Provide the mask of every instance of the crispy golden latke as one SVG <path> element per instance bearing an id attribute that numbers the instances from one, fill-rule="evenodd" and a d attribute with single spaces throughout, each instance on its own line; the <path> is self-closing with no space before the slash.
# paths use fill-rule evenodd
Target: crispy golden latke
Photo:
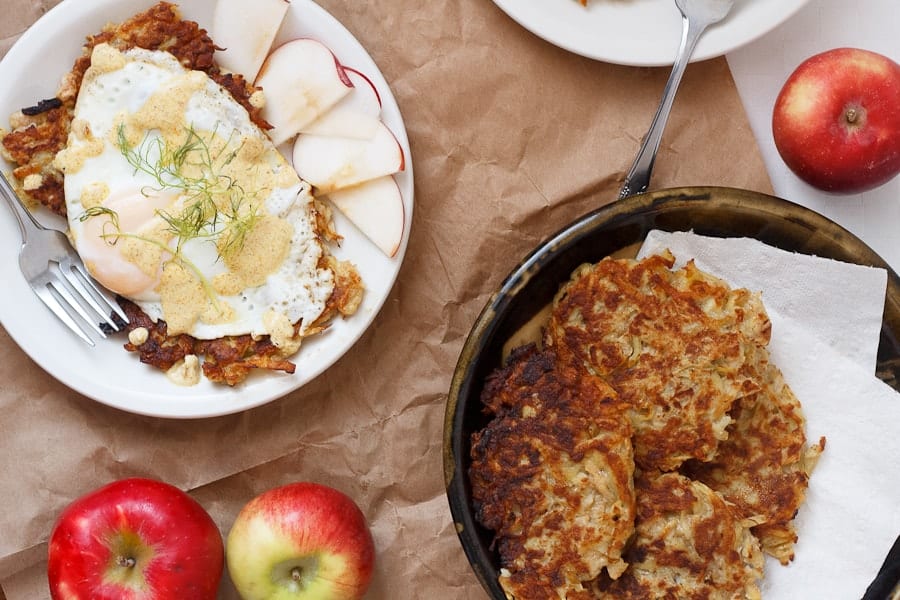
<path id="1" fill-rule="evenodd" d="M 811 471 L 825 444 L 824 437 L 811 447 L 807 445 L 804 430 L 805 422 L 799 401 L 787 385 L 777 367 L 769 363 L 763 365 L 762 388 L 759 392 L 739 399 L 732 409 L 733 422 L 728 428 L 729 438 L 721 443 L 714 459 L 706 463 L 691 460 L 682 467 L 683 473 L 708 485 L 737 507 L 745 517 L 762 522 L 751 530 L 760 540 L 764 551 L 787 565 L 793 558 L 793 547 L 798 537 L 792 522 L 805 497 Z"/>
<path id="2" fill-rule="evenodd" d="M 165 320 L 152 321 L 135 303 L 120 297 L 118 302 L 130 320 L 126 328 L 129 333 L 140 328 L 146 329 L 148 333 L 146 341 L 137 345 L 129 342 L 124 345 L 126 350 L 138 353 L 141 362 L 166 371 L 189 354 L 204 358 L 201 366 L 204 376 L 211 381 L 232 386 L 239 384 L 255 369 L 294 373 L 296 367 L 272 341 L 268 335 L 255 338 L 249 335 L 227 336 L 211 340 L 200 340 L 186 334 L 169 336 Z M 329 255 L 322 258 L 322 264 L 334 272 L 334 287 L 322 313 L 316 323 L 304 331 L 302 335 L 308 337 L 322 332 L 336 315 L 347 316 L 354 314 L 362 299 L 364 287 L 356 269 L 349 262 L 339 261 Z M 294 334 L 299 336 L 302 323 L 294 323 Z"/>
<path id="3" fill-rule="evenodd" d="M 643 469 L 672 471 L 687 459 L 711 460 L 730 420 L 728 412 L 736 399 L 758 390 L 750 365 L 756 360 L 756 351 L 768 343 L 771 327 L 759 296 L 744 289 L 731 290 L 725 283 L 697 269 L 692 262 L 673 272 L 674 259 L 669 252 L 641 260 L 605 259 L 596 264 L 579 267 L 557 295 L 545 336 L 545 346 L 555 348 L 561 361 L 580 366 L 607 381 L 631 408 L 630 414 L 635 431 L 635 460 Z"/>
<path id="4" fill-rule="evenodd" d="M 498 534 L 504 589 L 518 600 L 567 598 L 741 600 L 758 599 L 765 551 L 785 564 L 792 560 L 797 535 L 792 522 L 805 496 L 811 470 L 826 441 L 807 446 L 801 407 L 767 352 L 771 326 L 759 296 L 727 285 L 690 264 L 673 272 L 674 257 L 667 253 L 640 261 L 607 259 L 578 269 L 556 297 L 544 335 L 544 351 L 515 351 L 510 365 L 490 376 L 482 398 L 495 418 L 484 431 L 473 435 L 473 455 L 479 470 L 470 473 L 481 522 L 490 529 L 507 528 L 506 538 Z M 592 432 L 524 427 L 522 414 L 540 415 L 531 404 L 541 404 L 550 389 L 558 397 L 580 397 L 579 377 L 609 383 L 633 426 L 634 461 L 641 467 L 632 475 L 637 508 L 633 535 L 618 558 L 628 564 L 625 570 L 607 567 L 590 585 L 564 586 L 565 580 L 550 574 L 568 572 L 558 561 L 547 573 L 531 567 L 519 575 L 507 566 L 530 548 L 530 557 L 545 558 L 539 551 L 555 545 L 523 525 L 518 504 L 507 503 L 517 489 L 538 490 L 544 481 L 564 482 L 556 487 L 577 486 L 558 464 L 568 464 L 539 450 Z M 569 515 L 558 525 L 557 537 L 584 530 L 586 522 Z M 513 467 L 528 466 L 526 485 L 515 479 Z M 544 497 L 533 491 L 538 514 Z M 538 584 L 542 577 L 555 583 L 552 589 Z M 503 543 L 514 539 L 513 552 Z"/>
<path id="5" fill-rule="evenodd" d="M 706 486 L 676 473 L 637 475 L 635 482 L 637 501 L 636 535 L 624 556 L 630 567 L 616 581 L 602 575 L 593 586 L 599 599 L 622 600 L 748 600 L 761 598 L 757 582 L 762 576 L 764 560 L 758 542 L 748 529 L 753 522 L 742 519 L 738 512 L 717 493 Z"/>
<path id="6" fill-rule="evenodd" d="M 634 511 L 633 462 L 630 440 L 631 430 L 625 408 L 617 399 L 615 393 L 600 380 L 567 367 L 560 368 L 552 352 L 538 352 L 532 345 L 514 351 L 507 365 L 490 376 L 481 395 L 487 412 L 495 416 L 487 427 L 472 435 L 470 478 L 477 520 L 495 532 L 502 568 L 500 584 L 513 598 L 547 599 L 592 597 L 582 583 L 595 579 L 604 568 L 615 578 L 626 568 L 620 554 L 633 530 Z"/>
<path id="7" fill-rule="evenodd" d="M 235 385 L 241 382 L 256 368 L 291 373 L 295 372 L 295 365 L 282 356 L 278 347 L 273 344 L 267 335 L 255 340 L 251 335 L 229 336 L 212 340 L 199 340 L 187 334 L 168 335 L 165 320 L 154 322 L 134 303 L 120 298 L 119 302 L 129 319 L 128 331 L 143 328 L 148 331 L 147 339 L 139 345 L 126 342 L 125 349 L 139 354 L 141 362 L 166 371 L 188 355 L 203 357 L 201 367 L 205 377 L 214 382 Z"/>

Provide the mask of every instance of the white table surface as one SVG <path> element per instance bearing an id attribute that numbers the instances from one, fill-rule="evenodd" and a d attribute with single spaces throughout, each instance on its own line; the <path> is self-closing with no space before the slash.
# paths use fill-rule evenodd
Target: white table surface
<path id="1" fill-rule="evenodd" d="M 896 0 L 811 0 L 806 6 L 780 26 L 762 37 L 728 54 L 727 58 L 773 185 L 776 195 L 805 206 L 833 220 L 860 238 L 872 248 L 896 271 L 900 271 L 900 176 L 875 190 L 853 195 L 833 195 L 816 190 L 799 179 L 787 168 L 775 148 L 771 127 L 772 108 L 782 85 L 793 70 L 808 57 L 832 48 L 850 46 L 878 52 L 900 62 L 900 3 Z"/>

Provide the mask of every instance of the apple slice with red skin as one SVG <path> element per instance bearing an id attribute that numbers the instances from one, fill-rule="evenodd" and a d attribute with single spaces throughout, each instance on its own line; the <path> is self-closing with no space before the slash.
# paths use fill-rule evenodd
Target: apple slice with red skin
<path id="1" fill-rule="evenodd" d="M 779 153 L 789 168 L 800 178 L 816 188 L 833 193 L 857 193 L 882 185 L 900 173 L 900 65 L 885 56 L 870 51 L 852 48 L 837 48 L 813 56 L 801 63 L 787 79 L 775 102 L 772 120 L 774 142 Z"/>
<path id="2" fill-rule="evenodd" d="M 274 127 L 267 132 L 276 146 L 292 138 L 304 127 L 325 113 L 353 90 L 353 85 L 339 61 L 324 44 L 309 38 L 299 38 L 287 42 L 274 49 L 264 61 L 254 85 L 263 89 L 265 100 L 260 116 Z"/>
<path id="3" fill-rule="evenodd" d="M 335 106 L 319 118 L 300 130 L 300 135 L 316 135 L 328 137 L 342 137 L 361 140 L 371 139 L 378 131 L 380 119 L 376 116 L 372 116 L 350 108 L 339 106 Z"/>
<path id="4" fill-rule="evenodd" d="M 375 85 L 370 78 L 360 71 L 352 67 L 345 67 L 345 71 L 355 88 L 360 91 L 357 99 L 358 107 L 368 113 L 379 116 L 381 111 L 382 105 L 381 97 Z"/>
<path id="5" fill-rule="evenodd" d="M 224 549 L 221 535 L 214 521 L 198 502 L 179 489 L 169 484 L 151 479 L 131 478 L 113 482 L 76 499 L 60 513 L 49 539 L 47 572 L 51 595 L 54 600 L 163 600 L 175 598 L 215 600 L 224 566 Z"/>
<path id="6" fill-rule="evenodd" d="M 317 119 L 300 130 L 300 134 L 309 134 L 342 137 L 349 137 L 357 139 L 369 139 L 376 133 L 381 112 L 381 103 L 380 96 L 371 80 L 360 72 L 345 66 L 345 73 L 353 84 L 353 91 L 346 96 L 328 111 Z"/>
<path id="7" fill-rule="evenodd" d="M 366 181 L 401 171 L 405 165 L 404 153 L 397 139 L 385 124 L 379 121 L 375 134 L 369 139 L 355 139 L 344 137 L 313 135 L 301 135 L 295 140 L 292 153 L 293 165 L 300 177 L 316 187 L 320 193 L 329 193 L 333 191 L 357 185 Z"/>
<path id="8" fill-rule="evenodd" d="M 225 49 L 216 52 L 215 59 L 219 66 L 231 72 L 241 74 L 249 83 L 254 81 L 269 52 L 289 6 L 287 0 L 257 0 L 251 3 L 246 0 L 217 0 L 213 13 L 210 34 L 218 46 Z"/>
<path id="9" fill-rule="evenodd" d="M 357 186 L 331 192 L 327 197 L 338 209 L 349 220 L 388 257 L 395 256 L 400 246 L 405 226 L 405 211 L 400 190 L 393 176 L 388 175 L 365 182 Z"/>
<path id="10" fill-rule="evenodd" d="M 243 507 L 235 519 L 226 539 L 226 559 L 230 577 L 243 600 L 335 599 L 356 600 L 362 598 L 371 581 L 375 558 L 374 543 L 364 515 L 354 501 L 343 493 L 328 486 L 309 482 L 299 482 L 271 489 L 254 498 Z"/>

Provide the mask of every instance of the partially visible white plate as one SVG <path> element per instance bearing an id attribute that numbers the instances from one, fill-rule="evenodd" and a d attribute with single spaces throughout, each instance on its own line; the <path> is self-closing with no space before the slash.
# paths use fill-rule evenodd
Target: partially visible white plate
<path id="1" fill-rule="evenodd" d="M 576 0 L 494 0 L 495 4 L 526 29 L 553 44 L 582 56 L 611 63 L 634 66 L 663 66 L 672 64 L 680 42 L 681 32 L 681 15 L 673 0 L 589 0 L 586 8 Z M 737 0 L 728 18 L 705 32 L 691 59 L 697 61 L 717 57 L 754 40 L 781 24 L 810 0 Z"/>
<path id="2" fill-rule="evenodd" d="M 183 387 L 172 384 L 162 372 L 140 363 L 136 354 L 124 351 L 122 336 L 99 341 L 95 348 L 88 347 L 58 321 L 35 296 L 19 271 L 16 258 L 22 237 L 9 210 L 0 210 L 0 276 L 5 288 L 0 301 L 0 321 L 19 346 L 48 373 L 72 389 L 99 402 L 133 413 L 176 418 L 210 417 L 242 411 L 276 399 L 302 386 L 331 366 L 355 343 L 375 318 L 393 286 L 406 250 L 413 211 L 413 174 L 408 140 L 399 108 L 381 72 L 364 48 L 346 28 L 312 0 L 293 0 L 275 44 L 299 36 L 316 38 L 331 48 L 341 62 L 366 74 L 379 90 L 383 105 L 383 120 L 395 134 L 406 153 L 406 170 L 395 176 L 405 201 L 405 233 L 400 249 L 393 259 L 384 255 L 339 214 L 335 214 L 336 229 L 345 238 L 335 256 L 355 262 L 366 286 L 365 298 L 357 314 L 345 320 L 338 318 L 327 332 L 306 342 L 294 360 L 298 366 L 294 374 L 255 373 L 243 384 L 233 388 L 204 381 L 195 386 Z M 108 21 L 118 22 L 153 5 L 153 0 L 65 0 L 47 13 L 21 37 L 0 63 L 0 124 L 6 124 L 9 113 L 54 95 L 61 76 L 70 69 L 87 35 L 99 31 Z M 208 29 L 215 0 L 190 0 L 182 5 L 182 15 Z M 10 166 L 0 159 L 0 168 L 8 172 Z"/>

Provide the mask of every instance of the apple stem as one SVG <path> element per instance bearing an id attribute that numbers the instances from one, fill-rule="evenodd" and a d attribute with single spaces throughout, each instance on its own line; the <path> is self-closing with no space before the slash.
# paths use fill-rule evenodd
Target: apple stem
<path id="1" fill-rule="evenodd" d="M 858 118 L 858 111 L 854 108 L 848 108 L 845 114 L 845 118 L 848 123 L 852 124 L 856 122 Z"/>
<path id="2" fill-rule="evenodd" d="M 299 583 L 302 579 L 303 572 L 302 568 L 298 567 L 293 567 L 290 572 L 292 580 Z"/>
<path id="3" fill-rule="evenodd" d="M 116 560 L 116 564 L 121 567 L 132 568 L 136 565 L 136 560 L 132 557 L 128 557 L 119 555 Z"/>

